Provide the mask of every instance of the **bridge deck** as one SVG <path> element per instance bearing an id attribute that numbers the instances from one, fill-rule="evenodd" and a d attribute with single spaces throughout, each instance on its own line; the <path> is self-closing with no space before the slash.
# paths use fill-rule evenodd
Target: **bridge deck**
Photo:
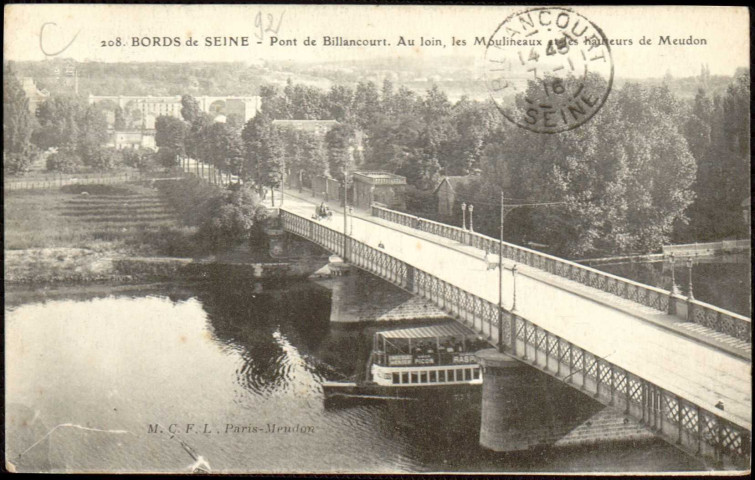
<path id="1" fill-rule="evenodd" d="M 673 322 L 668 315 L 658 311 L 572 281 L 523 265 L 518 265 L 516 284 L 516 310 L 519 315 L 563 338 L 629 371 L 715 412 L 719 400 L 726 407 L 723 416 L 746 428 L 751 429 L 751 360 L 695 340 L 646 319 L 655 316 L 661 321 Z M 402 226 L 355 211 L 350 236 L 377 249 L 381 242 L 386 253 L 489 301 L 498 303 L 498 271 L 486 269 L 481 250 L 441 237 Z M 314 204 L 305 195 L 286 195 L 284 209 L 309 219 L 314 212 Z M 507 269 L 503 276 L 504 307 L 510 309 L 512 305 L 512 274 Z M 343 218 L 337 215 L 323 223 L 336 231 L 343 232 Z M 505 261 L 504 267 L 511 268 L 513 262 Z"/>

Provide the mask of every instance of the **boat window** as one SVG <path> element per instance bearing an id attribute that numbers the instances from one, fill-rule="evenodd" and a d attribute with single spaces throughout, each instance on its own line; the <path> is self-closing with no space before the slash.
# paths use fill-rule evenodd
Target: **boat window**
<path id="1" fill-rule="evenodd" d="M 474 370 L 473 368 L 473 375 L 474 379 L 479 379 L 480 375 L 480 371 L 479 368 L 475 368 Z"/>
<path id="2" fill-rule="evenodd" d="M 419 383 L 418 378 L 418 373 L 416 372 L 412 372 L 411 375 L 411 383 L 415 384 L 418 383 Z"/>
<path id="3" fill-rule="evenodd" d="M 442 370 L 437 372 L 438 374 L 438 381 L 441 382 L 445 382 L 446 380 L 446 374 L 445 370 Z"/>
<path id="4" fill-rule="evenodd" d="M 399 384 L 400 382 L 400 374 L 397 372 L 393 372 L 392 375 L 392 383 L 395 384 Z"/>
<path id="5" fill-rule="evenodd" d="M 465 376 L 465 380 L 467 381 L 471 380 L 471 369 L 466 369 L 464 370 Z"/>
<path id="6" fill-rule="evenodd" d="M 403 374 L 402 372 L 402 379 L 401 383 L 404 384 L 410 383 L 409 382 L 409 376 L 408 372 L 404 372 Z"/>
<path id="7" fill-rule="evenodd" d="M 454 374 L 455 370 L 447 370 L 447 381 L 451 382 L 455 381 L 455 376 Z"/>
<path id="8" fill-rule="evenodd" d="M 437 383 L 437 378 L 436 371 L 432 371 L 428 373 L 430 374 L 429 381 L 431 383 Z"/>
<path id="9" fill-rule="evenodd" d="M 427 383 L 428 381 L 428 372 L 422 372 L 421 371 L 420 376 L 421 383 Z"/>

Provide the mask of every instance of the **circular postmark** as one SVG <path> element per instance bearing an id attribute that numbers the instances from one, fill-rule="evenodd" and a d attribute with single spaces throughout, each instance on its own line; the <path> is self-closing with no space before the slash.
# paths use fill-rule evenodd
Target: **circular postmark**
<path id="1" fill-rule="evenodd" d="M 583 16 L 569 9 L 560 7 L 542 7 L 528 9 L 511 15 L 502 22 L 487 41 L 484 66 L 486 85 L 498 108 L 507 119 L 519 126 L 540 133 L 557 133 L 573 129 L 585 123 L 599 111 L 611 90 L 613 78 L 613 63 L 608 40 L 600 29 Z"/>

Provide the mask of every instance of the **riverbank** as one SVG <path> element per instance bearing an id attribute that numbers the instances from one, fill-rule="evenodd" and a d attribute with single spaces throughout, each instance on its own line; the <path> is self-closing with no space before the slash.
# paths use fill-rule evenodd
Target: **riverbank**
<path id="1" fill-rule="evenodd" d="M 79 185 L 44 191 L 6 192 L 4 208 L 5 218 L 5 283 L 11 285 L 33 285 L 107 283 L 129 283 L 180 279 L 185 280 L 209 278 L 224 271 L 250 278 L 304 277 L 321 267 L 322 260 L 306 258 L 284 261 L 270 257 L 263 241 L 253 249 L 247 242 L 213 251 L 206 242 L 196 239 L 203 219 L 198 209 L 176 207 L 194 186 L 188 181 L 182 188 L 158 188 L 153 184 Z"/>

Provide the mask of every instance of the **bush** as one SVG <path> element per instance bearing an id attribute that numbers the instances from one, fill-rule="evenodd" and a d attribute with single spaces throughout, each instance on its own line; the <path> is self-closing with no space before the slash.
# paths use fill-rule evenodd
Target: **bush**
<path id="1" fill-rule="evenodd" d="M 120 152 L 112 148 L 96 148 L 84 159 L 84 163 L 90 167 L 95 171 L 109 171 L 114 169 L 122 163 L 122 156 Z"/>
<path id="2" fill-rule="evenodd" d="M 407 212 L 418 216 L 432 219 L 436 217 L 437 213 L 437 199 L 433 190 L 421 190 L 412 185 L 407 185 L 405 190 L 406 206 Z"/>
<path id="3" fill-rule="evenodd" d="M 229 190 L 214 199 L 214 208 L 210 209 L 209 214 L 200 227 L 198 234 L 201 239 L 218 248 L 226 247 L 249 240 L 255 223 L 265 217 L 265 208 L 259 204 L 259 197 L 251 188 L 241 188 L 234 190 Z"/>
<path id="4" fill-rule="evenodd" d="M 151 172 L 161 170 L 162 166 L 157 161 L 157 155 L 153 150 L 140 148 L 141 149 L 125 149 L 121 151 L 124 165 L 137 169 L 142 172 Z"/>
<path id="5" fill-rule="evenodd" d="M 208 184 L 197 178 L 188 178 L 184 180 L 159 182 L 159 188 L 171 204 L 177 211 L 186 225 L 199 226 L 196 237 L 197 242 L 211 249 L 221 249 L 249 240 L 257 227 L 266 221 L 266 208 L 260 205 L 259 197 L 251 188 L 243 186 L 225 190 Z"/>
<path id="6" fill-rule="evenodd" d="M 167 168 L 171 168 L 178 165 L 177 155 L 174 151 L 166 148 L 160 148 L 156 155 L 157 163 Z"/>
<path id="7" fill-rule="evenodd" d="M 74 173 L 79 171 L 83 168 L 83 164 L 79 156 L 71 152 L 65 151 L 60 151 L 58 152 L 52 153 L 47 157 L 46 166 L 47 170 L 64 173 Z"/>
<path id="8" fill-rule="evenodd" d="M 4 161 L 4 173 L 7 175 L 22 175 L 28 172 L 39 156 L 39 152 L 35 149 L 31 149 L 29 152 L 21 153 L 3 153 Z"/>

